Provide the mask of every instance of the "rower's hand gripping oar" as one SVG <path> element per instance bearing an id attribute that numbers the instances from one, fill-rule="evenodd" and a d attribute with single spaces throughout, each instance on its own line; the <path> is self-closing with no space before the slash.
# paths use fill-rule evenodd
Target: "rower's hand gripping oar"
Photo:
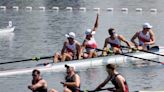
<path id="1" fill-rule="evenodd" d="M 7 64 L 20 62 L 33 61 L 37 61 L 43 59 L 53 58 L 53 56 L 47 56 L 43 57 L 34 57 L 30 59 L 19 60 L 6 62 L 1 62 L 0 65 Z"/>

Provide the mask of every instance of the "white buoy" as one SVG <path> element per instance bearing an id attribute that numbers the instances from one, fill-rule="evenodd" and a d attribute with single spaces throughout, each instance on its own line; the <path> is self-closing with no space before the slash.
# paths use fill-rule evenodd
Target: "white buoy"
<path id="1" fill-rule="evenodd" d="M 157 12 L 157 9 L 153 8 L 149 10 L 151 11 L 149 12 Z"/>
<path id="2" fill-rule="evenodd" d="M 100 8 L 93 8 L 93 10 L 98 11 L 100 11 Z"/>
<path id="3" fill-rule="evenodd" d="M 126 12 L 128 11 L 128 8 L 121 8 L 121 11 Z"/>
<path id="4" fill-rule="evenodd" d="M 137 13 L 138 12 L 142 12 L 142 8 L 136 8 Z"/>
<path id="5" fill-rule="evenodd" d="M 19 7 L 17 6 L 13 6 L 13 9 L 18 10 L 19 10 Z"/>
<path id="6" fill-rule="evenodd" d="M 39 10 L 45 11 L 46 8 L 42 6 L 38 8 L 41 9 Z"/>
<path id="7" fill-rule="evenodd" d="M 80 7 L 79 10 L 84 11 L 86 11 L 86 8 L 84 7 Z"/>
<path id="8" fill-rule="evenodd" d="M 71 7 L 66 7 L 66 10 L 72 11 L 74 9 Z"/>
<path id="9" fill-rule="evenodd" d="M 115 9 L 111 8 L 107 8 L 107 11 L 113 11 Z"/>
<path id="10" fill-rule="evenodd" d="M 26 9 L 31 11 L 32 9 L 32 7 L 31 6 L 27 6 Z"/>
<path id="11" fill-rule="evenodd" d="M 57 10 L 58 12 L 59 8 L 60 7 L 54 7 L 56 6 L 52 7 L 53 10 Z"/>
<path id="12" fill-rule="evenodd" d="M 0 6 L 0 9 L 6 10 L 6 6 Z"/>

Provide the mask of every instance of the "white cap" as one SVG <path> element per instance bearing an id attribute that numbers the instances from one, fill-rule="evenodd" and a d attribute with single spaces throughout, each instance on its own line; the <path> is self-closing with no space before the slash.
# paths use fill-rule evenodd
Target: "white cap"
<path id="1" fill-rule="evenodd" d="M 143 26 L 143 28 L 152 28 L 152 26 L 148 23 L 144 23 Z"/>
<path id="2" fill-rule="evenodd" d="M 73 65 L 69 66 L 72 67 L 75 71 L 76 67 Z"/>
<path id="3" fill-rule="evenodd" d="M 86 35 L 93 34 L 91 35 L 95 34 L 95 31 L 90 30 L 92 29 L 87 29 L 85 32 Z"/>
<path id="4" fill-rule="evenodd" d="M 73 68 L 75 71 L 76 67 L 73 65 L 66 65 L 64 66 L 68 69 L 69 68 Z"/>
<path id="5" fill-rule="evenodd" d="M 68 38 L 70 37 L 71 38 L 75 38 L 75 33 L 74 32 L 70 32 L 70 33 L 64 35 Z"/>

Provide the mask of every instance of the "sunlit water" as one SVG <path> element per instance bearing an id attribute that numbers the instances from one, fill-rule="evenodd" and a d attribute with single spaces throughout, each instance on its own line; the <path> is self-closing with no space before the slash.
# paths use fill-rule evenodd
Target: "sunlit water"
<path id="1" fill-rule="evenodd" d="M 8 21 L 11 20 L 13 21 L 13 25 L 16 26 L 14 33 L 6 34 L 0 34 L 0 62 L 5 62 L 24 59 L 28 59 L 34 56 L 49 56 L 53 55 L 55 51 L 60 51 L 62 46 L 65 39 L 64 35 L 71 31 L 75 32 L 78 41 L 82 42 L 84 36 L 84 31 L 88 28 L 92 28 L 94 24 L 97 10 L 96 12 L 92 9 L 98 7 L 100 8 L 100 18 L 98 31 L 96 33 L 95 37 L 98 43 L 98 47 L 102 48 L 104 41 L 104 39 L 108 36 L 107 31 L 108 28 L 113 27 L 117 30 L 117 32 L 125 36 L 129 41 L 133 34 L 137 31 L 141 30 L 141 25 L 145 22 L 149 22 L 153 25 L 153 29 L 155 33 L 156 39 L 156 44 L 159 45 L 164 46 L 163 38 L 164 32 L 163 33 L 164 25 L 163 27 L 164 21 L 163 4 L 164 2 L 161 0 L 151 0 L 147 1 L 141 0 L 103 0 L 103 2 L 100 0 L 50 0 L 7 0 L 3 1 L 0 1 L 0 6 L 7 6 L 6 10 L 0 9 L 0 28 L 7 26 Z M 154 66 L 124 66 L 118 67 L 118 71 L 126 78 L 130 89 L 130 91 L 143 90 L 164 90 L 164 82 L 163 75 L 164 67 L 158 64 Z M 27 89 L 27 85 L 31 83 L 31 74 L 24 74 L 26 75 L 8 76 L 4 77 L 0 77 L 0 92 L 31 92 Z M 105 79 L 107 74 L 103 66 L 86 69 L 77 71 L 81 77 L 81 89 L 93 89 L 101 82 Z M 46 79 L 48 83 L 49 88 L 55 88 L 61 92 L 62 90 L 62 86 L 59 82 L 64 80 L 65 72 L 44 72 L 42 75 L 44 79 Z M 16 63 L 5 65 L 0 65 L 0 70 L 27 67 L 31 67 L 35 65 L 48 60 L 43 60 L 38 62 L 32 62 L 32 61 L 20 63 Z M 54 5 L 60 7 L 58 12 L 51 9 Z M 73 7 L 73 11 L 68 11 L 64 9 L 68 6 Z M 80 7 L 86 7 L 86 12 L 77 10 Z M 37 9 L 41 6 L 45 6 L 46 10 L 44 11 Z M 34 9 L 30 11 L 25 9 L 26 6 L 30 6 Z M 12 9 L 12 6 L 19 6 L 19 11 Z M 122 12 L 120 8 L 128 8 L 128 12 Z M 141 8 L 144 10 L 142 12 L 138 12 L 134 9 Z M 113 12 L 107 11 L 106 8 L 114 8 Z M 157 10 L 157 12 L 149 12 L 152 8 Z"/>

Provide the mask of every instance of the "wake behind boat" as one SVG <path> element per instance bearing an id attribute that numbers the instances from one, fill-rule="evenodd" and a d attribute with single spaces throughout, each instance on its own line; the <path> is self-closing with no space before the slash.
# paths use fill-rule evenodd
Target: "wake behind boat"
<path id="1" fill-rule="evenodd" d="M 152 53 L 139 52 L 135 52 L 133 53 L 127 53 L 123 55 L 119 55 L 103 56 L 94 58 L 78 60 L 67 61 L 58 63 L 51 63 L 45 66 L 41 65 L 43 66 L 37 66 L 32 68 L 28 68 L 20 69 L 10 70 L 0 71 L 0 76 L 18 75 L 23 74 L 30 73 L 35 69 L 37 69 L 43 72 L 50 72 L 55 71 L 53 72 L 65 71 L 65 69 L 64 65 L 66 64 L 71 66 L 75 66 L 76 68 L 76 70 L 84 68 L 89 68 L 93 67 L 106 65 L 111 63 L 112 64 L 120 65 L 129 64 L 134 64 L 141 61 L 141 59 L 144 60 L 149 60 L 144 62 L 146 62 L 151 63 L 147 61 L 152 61 L 158 63 L 159 63 L 158 61 L 154 61 L 151 59 L 155 59 L 160 57 L 158 55 L 150 54 Z M 159 51 L 154 51 L 152 52 L 158 53 L 159 53 L 159 54 L 164 52 L 164 48 L 163 47 L 159 47 Z M 134 57 L 138 57 L 139 58 L 134 58 Z M 128 56 L 133 56 L 131 57 Z"/>
<path id="2" fill-rule="evenodd" d="M 0 34 L 6 33 L 10 33 L 14 31 L 15 30 L 15 26 L 12 26 L 12 21 L 9 21 L 8 26 L 5 28 L 0 29 Z"/>

